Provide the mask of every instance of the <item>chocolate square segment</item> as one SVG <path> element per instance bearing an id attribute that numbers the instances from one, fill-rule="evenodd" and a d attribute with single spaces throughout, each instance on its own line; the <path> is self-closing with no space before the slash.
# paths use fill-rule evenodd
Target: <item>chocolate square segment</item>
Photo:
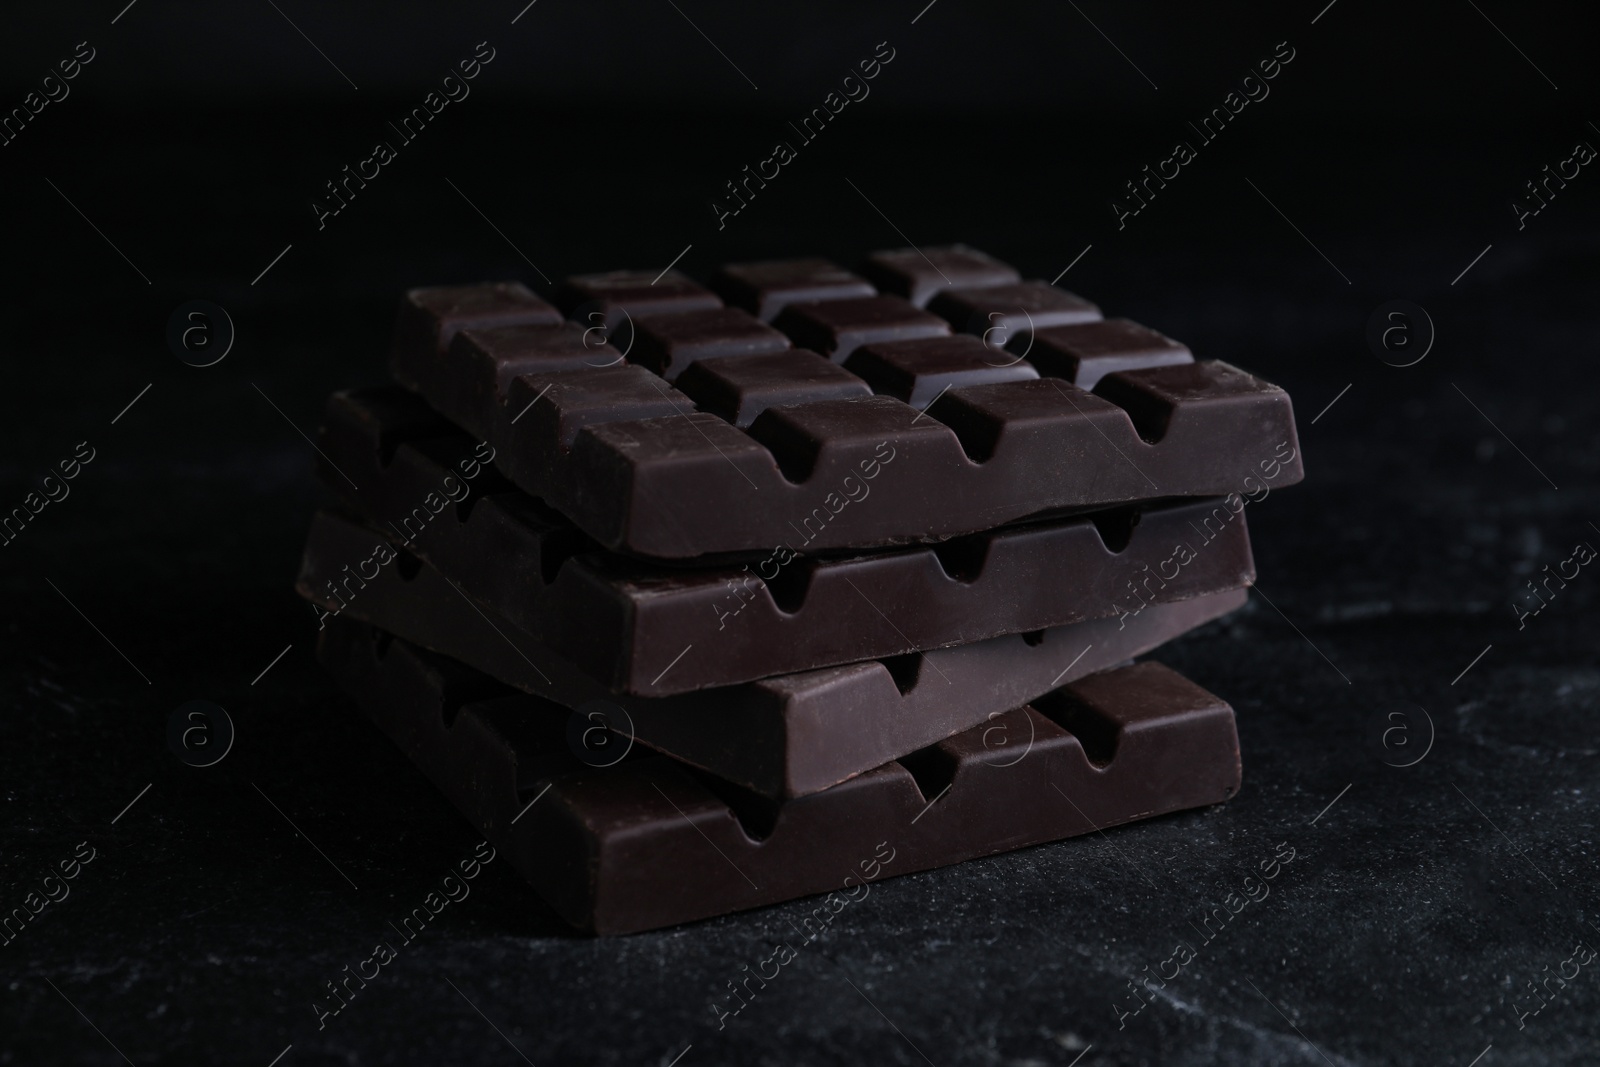
<path id="1" fill-rule="evenodd" d="M 1043 328 L 1030 337 L 1025 335 L 1014 337 L 1007 348 L 1014 354 L 1028 359 L 1043 376 L 1063 378 L 1086 390 L 1091 389 L 1105 375 L 1117 372 L 1194 362 L 1187 347 L 1156 331 L 1127 319 L 1110 319 L 1097 322 Z"/>
<path id="2" fill-rule="evenodd" d="M 1095 305 L 1068 291 L 1037 280 L 989 287 L 948 289 L 935 296 L 929 305 L 929 310 L 945 318 L 956 331 L 978 335 L 994 348 L 1003 348 L 1019 335 L 1052 326 L 1067 325 L 1100 320 L 1102 314 Z"/>
<path id="3" fill-rule="evenodd" d="M 870 387 L 858 377 L 813 352 L 795 349 L 778 353 L 732 357 L 702 361 L 689 366 L 675 384 L 678 390 L 693 399 L 701 410 L 712 412 L 741 428 L 748 427 L 764 409 L 774 406 L 873 395 Z"/>
<path id="4" fill-rule="evenodd" d="M 654 316 L 638 322 L 628 354 L 629 361 L 645 367 L 672 381 L 688 366 L 697 360 L 777 352 L 790 348 L 789 338 L 739 309 L 719 307 L 715 309 Z"/>
<path id="5" fill-rule="evenodd" d="M 403 350 L 417 357 L 445 352 L 458 332 L 465 329 L 520 325 L 554 325 L 560 323 L 561 315 L 555 308 L 535 295 L 518 281 L 488 284 L 412 289 L 403 299 L 395 336 L 395 351 Z"/>
<path id="6" fill-rule="evenodd" d="M 1108 400 L 1125 410 L 1142 438 L 1148 442 L 1161 441 L 1181 426 L 1200 424 L 1209 417 L 1248 420 L 1250 411 L 1260 411 L 1259 402 L 1277 388 L 1229 365 L 1207 361 L 1118 373 L 1106 376 L 1095 386 L 1094 395 Z"/>
<path id="7" fill-rule="evenodd" d="M 772 325 L 788 335 L 795 344 L 815 351 L 841 364 L 861 345 L 879 342 L 905 340 L 948 335 L 949 327 L 945 321 L 916 307 L 900 297 L 879 295 L 870 297 L 789 304 L 778 316 Z"/>
<path id="8" fill-rule="evenodd" d="M 730 304 L 745 309 L 764 322 L 771 322 L 787 304 L 796 302 L 845 299 L 875 295 L 875 288 L 864 279 L 827 260 L 818 257 L 724 265 L 712 279 L 710 286 Z"/>
<path id="9" fill-rule="evenodd" d="M 1016 269 L 973 248 L 958 244 L 950 246 L 882 251 L 869 256 L 862 268 L 862 274 L 882 291 L 903 297 L 919 308 L 924 307 L 940 291 L 950 288 L 974 288 L 1017 283 L 1021 277 Z"/>
<path id="10" fill-rule="evenodd" d="M 556 325 L 516 326 L 465 330 L 458 334 L 451 346 L 449 356 L 455 373 L 494 383 L 497 393 L 503 394 L 512 379 L 521 375 L 571 370 L 598 369 L 621 364 L 622 355 L 578 324 L 564 322 Z"/>
<path id="11" fill-rule="evenodd" d="M 867 382 L 876 394 L 893 396 L 920 410 L 924 408 L 947 388 L 1038 379 L 1038 371 L 1018 357 L 993 350 L 977 338 L 965 334 L 937 338 L 875 344 L 859 349 L 846 364 L 846 368 Z"/>
<path id="12" fill-rule="evenodd" d="M 480 413 L 480 418 L 473 420 L 476 429 L 500 407 L 512 381 L 521 375 L 546 375 L 557 372 L 605 368 L 623 363 L 621 353 L 601 343 L 596 344 L 594 335 L 577 324 L 564 322 L 556 325 L 516 326 L 462 330 L 452 343 L 434 394 L 443 411 Z"/>
<path id="13" fill-rule="evenodd" d="M 507 389 L 506 409 L 539 439 L 555 441 L 562 449 L 570 449 L 579 431 L 585 427 L 686 414 L 691 407 L 687 398 L 646 370 L 631 365 L 612 369 L 571 371 L 550 375 L 530 374 L 513 379 Z"/>
<path id="14" fill-rule="evenodd" d="M 626 319 L 641 319 L 657 315 L 718 308 L 722 302 L 716 295 L 680 273 L 670 270 L 664 273 L 645 271 L 618 271 L 569 277 L 555 296 L 564 315 L 586 327 L 599 326 L 612 331 Z"/>
<path id="15" fill-rule="evenodd" d="M 996 344 L 1021 318 L 1037 331 L 1101 317 L 1093 306 L 1053 286 L 1035 282 L 942 291 L 928 309 L 964 323 L 970 316 L 988 337 L 951 335 L 862 345 L 843 366 L 886 393 L 769 406 L 744 429 L 709 411 L 679 410 L 658 400 L 691 362 L 789 350 L 787 336 L 732 307 L 640 318 L 634 349 L 614 345 L 631 363 L 600 368 L 523 373 L 495 400 L 501 367 L 459 365 L 429 349 L 396 348 L 392 364 L 397 377 L 453 422 L 494 445 L 500 472 L 525 491 L 540 495 L 606 548 L 665 560 L 764 551 L 851 469 L 843 452 L 810 438 L 775 437 L 771 426 L 799 422 L 793 413 L 815 408 L 847 410 L 863 418 L 894 409 L 912 438 L 878 438 L 898 453 L 895 476 L 874 490 L 881 505 L 839 511 L 807 544 L 810 552 L 940 541 L 1057 510 L 1104 508 L 1152 498 L 1220 495 L 1237 490 L 1239 456 L 1284 454 L 1280 486 L 1302 479 L 1290 399 L 1284 391 L 1218 361 L 1189 362 L 1106 373 L 1088 393 L 1063 377 L 1037 378 L 1035 365 Z M 573 433 L 560 378 L 593 377 L 597 388 L 633 383 L 651 388 L 626 399 L 661 413 L 643 414 L 615 405 L 607 415 L 599 397 L 584 412 L 606 421 Z M 760 491 L 757 507 L 705 508 L 705 502 Z M 517 314 L 538 310 L 537 301 L 522 292 Z M 409 299 L 404 314 L 426 315 L 422 301 Z M 486 304 L 503 311 L 505 292 Z M 1116 462 L 1118 450 L 1133 456 L 1134 463 Z M 477 376 L 463 384 L 458 371 Z"/>

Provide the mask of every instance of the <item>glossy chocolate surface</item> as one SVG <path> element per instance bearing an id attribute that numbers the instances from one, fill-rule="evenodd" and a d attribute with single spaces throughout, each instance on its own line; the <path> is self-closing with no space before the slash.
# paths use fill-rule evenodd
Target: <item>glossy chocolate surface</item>
<path id="1" fill-rule="evenodd" d="M 1100 380 L 1091 393 L 1052 373 L 1068 373 L 1058 353 L 1039 345 L 1042 367 L 999 347 L 1020 321 L 1038 328 L 1100 318 L 1090 304 L 1039 282 L 945 290 L 934 302 L 955 324 L 975 313 L 983 353 L 974 348 L 965 368 L 912 367 L 910 389 L 891 373 L 862 379 L 876 395 L 838 395 L 847 389 L 818 389 L 814 354 L 792 348 L 748 318 L 729 311 L 676 312 L 641 321 L 620 349 L 591 334 L 592 357 L 574 350 L 572 336 L 523 334 L 524 343 L 481 344 L 473 359 L 428 347 L 447 329 L 418 318 L 431 303 L 426 290 L 408 296 L 393 353 L 395 375 L 445 415 L 499 450 L 498 466 L 515 483 L 554 506 L 607 548 L 666 559 L 764 552 L 798 534 L 812 551 L 938 541 L 1034 517 L 1169 497 L 1240 493 L 1270 465 L 1280 487 L 1302 478 L 1292 407 L 1284 391 L 1223 362 L 1169 364 L 1166 349 Z M 747 359 L 751 344 L 774 346 L 794 359 L 792 376 L 776 358 L 712 384 L 691 378 L 706 407 L 665 380 L 703 363 Z M 504 296 L 508 316 L 533 312 L 491 286 L 478 299 L 487 308 Z M 947 338 L 867 344 L 850 358 L 885 347 L 954 344 Z M 673 321 L 690 323 L 693 342 L 657 340 Z M 917 399 L 938 397 L 922 410 L 895 394 Z M 718 316 L 728 320 L 724 337 L 708 326 Z M 874 478 L 873 503 L 864 503 L 865 483 Z"/>

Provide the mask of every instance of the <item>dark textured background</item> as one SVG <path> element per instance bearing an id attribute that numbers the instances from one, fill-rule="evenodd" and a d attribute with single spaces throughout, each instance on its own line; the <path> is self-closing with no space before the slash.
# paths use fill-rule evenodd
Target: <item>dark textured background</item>
<path id="1" fill-rule="evenodd" d="M 1590 1064 L 1600 1057 L 1600 981 L 1592 964 L 1520 1031 L 1511 1003 L 1596 929 L 1596 576 L 1589 567 L 1520 633 L 1510 605 L 1528 577 L 1599 535 L 1595 312 L 1600 215 L 1590 166 L 1519 233 L 1509 200 L 1581 138 L 1600 144 L 1584 18 L 1576 6 L 1334 4 L 1223 6 L 937 2 L 884 5 L 587 4 L 542 0 L 511 25 L 521 3 L 323 9 L 303 3 L 207 5 L 115 1 L 6 16 L 1 105 L 86 38 L 99 55 L 0 157 L 0 212 L 9 260 L 0 409 L 0 507 L 9 508 L 82 439 L 99 454 L 57 502 L 5 548 L 0 904 L 7 912 L 82 840 L 99 855 L 0 956 L 0 1063 L 252 1063 L 348 1063 L 670 1063 L 756 1063 L 1111 1064 L 1455 1064 Z M 572 937 L 506 867 L 493 866 L 323 1032 L 309 1005 L 479 840 L 312 663 L 313 617 L 289 589 L 315 489 L 306 440 L 329 390 L 377 381 L 396 297 L 408 285 L 547 275 L 670 262 L 699 277 L 722 260 L 819 252 L 843 260 L 904 243 L 967 241 L 1048 279 L 1092 244 L 1061 284 L 1288 387 L 1297 401 L 1308 480 L 1250 508 L 1264 598 L 1158 656 L 1235 704 L 1245 754 L 1245 790 L 1229 805 L 881 884 L 720 1033 L 707 1005 L 810 907 L 802 902 L 665 932 L 601 941 Z M 747 210 L 719 232 L 708 199 L 885 38 L 897 59 Z M 318 233 L 308 201 L 483 39 L 498 58 L 348 209 Z M 1107 201 L 1283 39 L 1297 58 L 1145 211 L 1118 231 Z M 1113 1004 L 1281 841 L 1297 859 L 1156 1001 L 1119 1030 Z M 196 297 L 224 304 L 239 329 L 233 353 L 212 369 L 184 367 L 164 347 L 167 314 Z M 165 746 L 168 714 L 195 697 L 225 705 L 239 730 L 231 755 L 205 771 L 182 765 Z M 1379 363 L 1362 338 L 1372 309 L 1397 297 L 1423 304 L 1439 331 L 1428 359 L 1404 370 Z M 1398 700 L 1412 702 L 1405 749 L 1378 745 Z M 687 14 L 760 89 L 754 89 L 683 17 Z"/>

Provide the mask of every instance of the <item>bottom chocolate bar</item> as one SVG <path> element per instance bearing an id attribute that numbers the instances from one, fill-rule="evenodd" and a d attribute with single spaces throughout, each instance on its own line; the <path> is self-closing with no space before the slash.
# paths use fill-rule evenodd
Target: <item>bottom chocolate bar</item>
<path id="1" fill-rule="evenodd" d="M 821 893 L 834 911 L 871 879 L 937 867 L 1224 800 L 1236 793 L 1242 772 L 1234 716 L 1228 704 L 1158 663 L 1146 662 L 1091 675 L 1013 712 L 811 796 L 775 804 L 666 757 L 635 751 L 612 767 L 591 768 L 568 745 L 566 708 L 509 690 L 454 661 L 426 652 L 363 624 L 332 618 L 319 637 L 319 658 L 376 723 L 512 863 L 566 922 L 602 934 L 629 934 Z M 997 749 L 992 743 L 995 729 L 1015 735 Z"/>

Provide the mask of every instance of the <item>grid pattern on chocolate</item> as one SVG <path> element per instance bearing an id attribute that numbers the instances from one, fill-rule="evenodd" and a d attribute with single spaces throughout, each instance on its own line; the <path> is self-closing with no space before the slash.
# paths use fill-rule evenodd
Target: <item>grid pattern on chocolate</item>
<path id="1" fill-rule="evenodd" d="M 970 384 L 988 368 L 1028 367 L 1024 358 L 1004 351 L 999 339 L 1006 330 L 983 319 L 974 331 L 980 338 L 947 340 L 951 323 L 896 296 L 875 295 L 864 281 L 823 260 L 792 260 L 728 266 L 720 276 L 754 308 L 785 301 L 775 329 L 740 308 L 721 306 L 713 295 L 682 277 L 668 277 L 659 293 L 639 271 L 570 278 L 558 297 L 573 319 L 562 326 L 554 323 L 555 310 L 514 282 L 409 293 L 397 336 L 395 365 L 403 382 L 416 388 L 418 378 L 455 379 L 460 396 L 449 403 L 453 417 L 469 407 L 479 416 L 489 396 L 504 397 L 513 378 L 636 364 L 671 382 L 691 365 L 791 350 L 796 370 L 791 384 L 784 379 L 781 359 L 733 365 L 723 376 L 722 387 L 744 388 L 743 367 L 757 367 L 763 408 L 815 399 L 807 349 L 844 364 L 859 350 L 903 343 L 898 363 L 917 377 L 916 389 L 901 391 L 931 398 L 944 388 Z M 1042 297 L 1025 283 L 996 290 L 1021 294 L 1011 320 L 1061 304 L 1075 317 L 1099 314 L 1088 303 L 1061 289 Z M 981 290 L 968 286 L 954 291 L 969 303 L 951 304 L 958 319 Z M 449 349 L 443 370 L 429 343 Z M 1136 352 L 1123 370 L 1139 366 Z"/>
<path id="2" fill-rule="evenodd" d="M 1046 512 L 1168 496 L 1237 492 L 1253 461 L 1275 455 L 1299 478 L 1292 414 L 1283 392 L 1222 362 L 1176 364 L 1173 343 L 1139 327 L 1101 331 L 1094 360 L 1068 359 L 1043 333 L 1098 322 L 1099 309 L 1071 294 L 1036 281 L 944 289 L 929 306 L 969 333 L 884 341 L 853 335 L 845 370 L 874 393 L 867 397 L 846 379 L 817 372 L 814 353 L 788 347 L 791 339 L 736 307 L 662 312 L 636 322 L 624 348 L 601 348 L 585 359 L 569 328 L 558 346 L 519 326 L 529 343 L 517 349 L 504 326 L 464 335 L 476 358 L 459 360 L 428 349 L 435 331 L 398 332 L 393 364 L 398 378 L 462 425 L 493 440 L 513 481 L 549 499 L 607 546 L 666 558 L 755 551 L 812 517 L 830 528 L 816 547 L 864 546 L 951 536 Z M 748 305 L 848 285 L 825 260 L 726 267 L 720 279 L 743 278 Z M 862 508 L 836 522 L 844 479 L 860 479 L 896 458 L 921 484 L 898 495 L 907 510 L 863 518 Z M 872 299 L 853 293 L 837 300 L 790 304 L 777 323 L 801 334 Z M 694 513 L 697 500 L 726 500 L 742 511 L 759 508 L 768 521 L 715 522 Z M 906 303 L 888 315 L 893 330 L 914 319 L 931 332 L 934 318 Z M 929 489 L 947 484 L 959 507 L 930 510 Z M 1021 330 L 1037 350 L 1004 347 Z M 1098 379 L 1093 393 L 1080 388 L 1080 370 Z M 1110 360 L 1117 373 L 1099 379 Z"/>

